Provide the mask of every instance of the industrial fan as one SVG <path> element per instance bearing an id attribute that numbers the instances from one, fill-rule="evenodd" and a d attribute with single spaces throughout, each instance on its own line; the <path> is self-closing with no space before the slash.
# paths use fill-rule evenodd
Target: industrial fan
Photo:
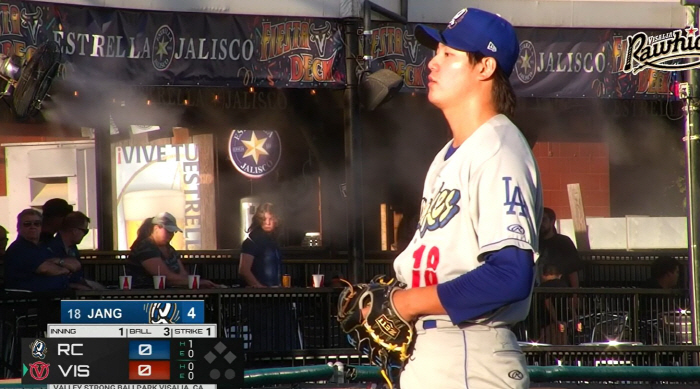
<path id="1" fill-rule="evenodd" d="M 61 59 L 60 47 L 53 41 L 48 41 L 38 47 L 29 60 L 23 63 L 21 57 L 15 55 L 7 56 L 0 53 L 0 78 L 7 83 L 0 91 L 0 97 L 11 98 L 11 107 L 18 118 L 23 119 L 31 117 L 37 114 L 41 108 L 42 103 L 47 96 L 52 83 L 59 70 Z"/>

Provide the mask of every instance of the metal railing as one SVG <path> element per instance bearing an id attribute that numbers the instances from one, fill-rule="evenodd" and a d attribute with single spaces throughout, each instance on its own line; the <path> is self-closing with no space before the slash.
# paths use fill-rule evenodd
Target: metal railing
<path id="1" fill-rule="evenodd" d="M 690 317 L 690 303 L 686 292 L 682 290 L 669 290 L 626 288 L 536 288 L 533 294 L 531 309 L 527 320 L 516 327 L 516 333 L 521 341 L 535 341 L 548 344 L 571 345 L 613 341 L 622 342 L 634 342 L 649 345 L 683 345 L 692 344 Z"/>

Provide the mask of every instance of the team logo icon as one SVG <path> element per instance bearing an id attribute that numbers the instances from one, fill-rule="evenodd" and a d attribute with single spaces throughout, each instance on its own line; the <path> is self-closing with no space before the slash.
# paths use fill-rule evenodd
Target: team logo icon
<path id="1" fill-rule="evenodd" d="M 508 373 L 508 377 L 515 380 L 521 380 L 524 378 L 524 374 L 518 370 L 513 370 Z"/>
<path id="2" fill-rule="evenodd" d="M 281 157 L 281 141 L 276 131 L 248 130 L 233 130 L 229 140 L 229 153 L 230 159 L 234 166 L 240 173 L 249 178 L 259 178 L 265 176 L 275 169 Z"/>
<path id="3" fill-rule="evenodd" d="M 687 28 L 661 34 L 649 36 L 644 32 L 639 32 L 633 35 L 629 35 L 623 43 L 624 61 L 622 72 L 635 75 L 646 69 L 652 69 L 662 71 L 674 71 L 687 70 L 700 67 L 700 49 L 698 45 L 700 38 L 698 29 L 689 25 Z"/>
<path id="4" fill-rule="evenodd" d="M 41 361 L 34 362 L 36 363 L 29 364 L 29 372 L 31 377 L 36 380 L 39 381 L 43 380 L 47 378 L 49 374 L 49 368 L 50 364 L 45 363 Z"/>
<path id="5" fill-rule="evenodd" d="M 152 63 L 155 69 L 159 71 L 164 71 L 168 69 L 173 61 L 173 57 L 175 53 L 175 38 L 172 29 L 167 25 L 162 25 L 156 32 L 153 43 L 153 50 Z"/>
<path id="6" fill-rule="evenodd" d="M 175 323 L 179 318 L 180 314 L 176 304 L 170 303 L 165 303 L 158 302 L 154 303 L 148 303 L 144 305 L 144 309 L 148 312 L 149 318 L 149 324 L 171 324 Z"/>
<path id="7" fill-rule="evenodd" d="M 508 232 L 509 231 L 518 234 L 523 235 L 525 234 L 525 230 L 521 225 L 517 224 L 513 224 L 507 227 Z"/>
<path id="8" fill-rule="evenodd" d="M 460 22 L 461 22 L 464 17 L 468 11 L 468 10 L 469 9 L 465 8 L 461 10 L 460 10 L 451 20 L 448 24 L 447 28 L 449 29 L 453 28 Z"/>
<path id="9" fill-rule="evenodd" d="M 522 83 L 526 84 L 532 81 L 536 74 L 536 53 L 534 44 L 528 40 L 524 40 L 520 43 L 519 52 L 519 57 L 516 63 L 515 70 L 517 77 Z"/>
<path id="10" fill-rule="evenodd" d="M 45 342 L 39 339 L 36 339 L 35 341 L 31 343 L 29 347 L 30 347 L 32 355 L 32 357 L 39 359 L 43 359 L 45 358 L 48 351 L 47 346 Z"/>

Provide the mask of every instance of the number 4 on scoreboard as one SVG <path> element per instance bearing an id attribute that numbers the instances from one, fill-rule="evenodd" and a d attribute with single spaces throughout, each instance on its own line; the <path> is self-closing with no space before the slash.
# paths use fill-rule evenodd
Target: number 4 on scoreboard
<path id="1" fill-rule="evenodd" d="M 197 301 L 186 301 L 182 303 L 181 307 L 181 311 L 183 315 L 181 318 L 181 323 L 186 324 L 204 324 L 204 301 L 199 300 Z"/>

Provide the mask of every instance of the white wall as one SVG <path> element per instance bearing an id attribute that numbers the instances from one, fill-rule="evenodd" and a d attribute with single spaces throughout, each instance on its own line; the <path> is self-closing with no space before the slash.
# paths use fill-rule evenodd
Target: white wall
<path id="1" fill-rule="evenodd" d="M 32 207 L 39 209 L 48 198 L 57 197 L 63 198 L 73 205 L 75 210 L 83 212 L 91 218 L 90 231 L 79 246 L 80 249 L 93 249 L 97 247 L 95 229 L 97 216 L 94 164 L 94 143 L 90 141 L 75 141 L 73 142 L 54 142 L 14 143 L 2 144 L 5 148 L 7 172 L 7 196 L 0 198 L 0 222 L 9 232 L 10 243 L 16 238 L 16 216 L 24 209 Z M 51 153 L 58 149 L 70 149 L 85 150 L 86 155 L 82 158 L 78 158 L 77 166 L 74 166 L 75 174 L 67 178 L 66 192 L 58 192 L 46 191 L 40 196 L 32 198 L 30 179 L 33 170 L 32 166 L 38 166 L 29 158 L 39 158 L 39 166 L 44 165 L 47 169 L 46 174 L 39 177 L 62 177 L 63 161 L 50 159 L 56 155 Z"/>
<path id="2" fill-rule="evenodd" d="M 408 12 L 409 22 L 447 23 L 458 10 L 465 7 L 476 7 L 501 14 L 517 26 L 564 27 L 633 28 L 685 28 L 686 12 L 679 0 L 478 0 L 408 0 Z M 351 8 L 359 10 L 360 0 L 272 0 L 262 1 L 240 0 L 55 0 L 51 3 L 56 3 L 179 12 L 204 12 L 241 14 L 306 16 L 336 18 L 341 17 L 342 11 L 348 3 L 355 4 Z M 399 0 L 374 0 L 375 3 L 395 12 L 399 12 Z"/>
<path id="3" fill-rule="evenodd" d="M 590 246 L 592 250 L 643 250 L 666 249 L 688 249 L 687 219 L 683 217 L 663 217 L 629 216 L 620 218 L 587 218 L 588 229 Z M 572 219 L 557 220 L 559 232 L 570 237 L 576 243 Z"/>

